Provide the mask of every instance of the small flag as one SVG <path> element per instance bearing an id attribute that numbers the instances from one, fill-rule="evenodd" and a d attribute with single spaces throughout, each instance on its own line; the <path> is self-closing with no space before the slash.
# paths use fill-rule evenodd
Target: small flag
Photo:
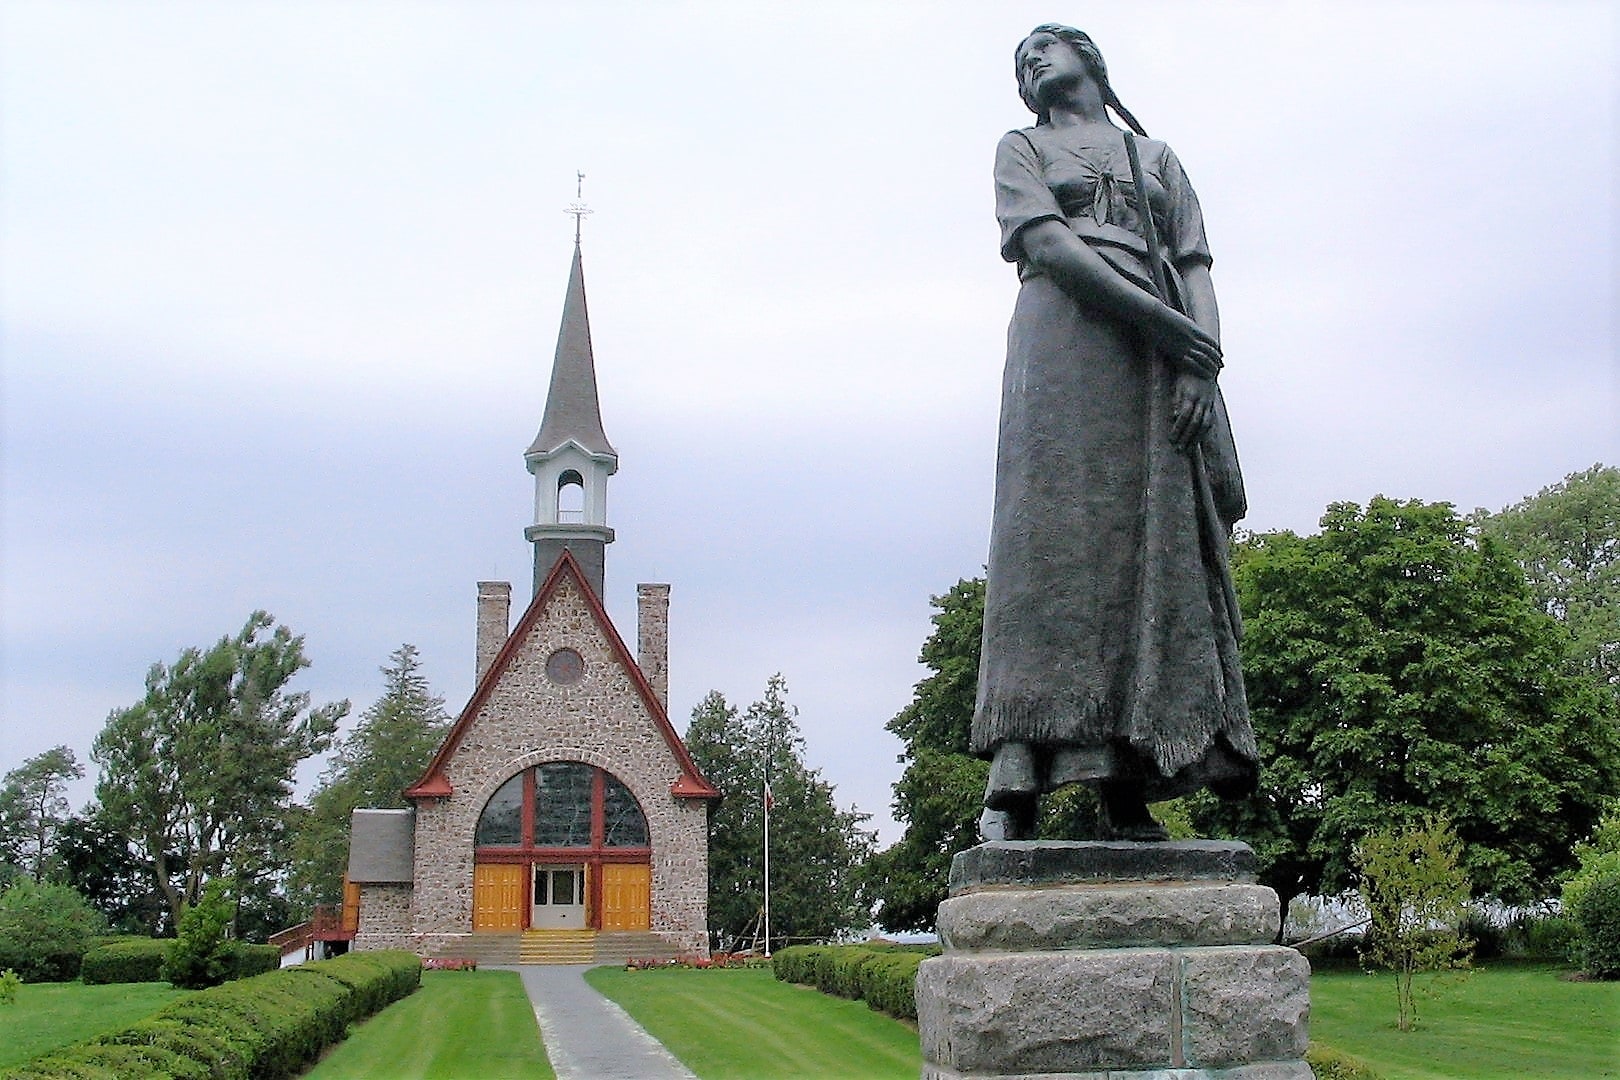
<path id="1" fill-rule="evenodd" d="M 769 784 L 767 781 L 764 786 L 763 795 L 763 803 L 766 813 L 771 812 L 774 808 L 774 798 Z"/>

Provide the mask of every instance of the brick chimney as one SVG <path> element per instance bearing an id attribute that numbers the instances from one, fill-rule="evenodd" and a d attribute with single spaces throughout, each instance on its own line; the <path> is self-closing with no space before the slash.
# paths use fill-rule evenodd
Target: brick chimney
<path id="1" fill-rule="evenodd" d="M 668 584 L 644 584 L 637 584 L 638 630 L 638 663 L 662 707 L 668 710 L 668 613 L 670 588 Z"/>
<path id="2" fill-rule="evenodd" d="M 509 582 L 481 581 L 477 583 L 476 660 L 475 685 L 482 680 L 507 640 L 509 633 L 511 586 Z"/>

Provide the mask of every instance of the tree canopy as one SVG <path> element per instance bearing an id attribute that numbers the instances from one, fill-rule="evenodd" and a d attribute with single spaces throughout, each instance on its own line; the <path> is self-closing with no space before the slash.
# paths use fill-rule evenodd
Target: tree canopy
<path id="1" fill-rule="evenodd" d="M 1574 640 L 1574 659 L 1620 695 L 1620 468 L 1597 464 L 1493 514 L 1480 516 L 1481 531 L 1505 544 L 1523 566 L 1536 601 L 1567 628 Z"/>
<path id="2" fill-rule="evenodd" d="M 978 824 L 989 765 L 968 753 L 969 733 L 974 707 L 983 624 L 984 578 L 962 579 L 941 595 L 932 597 L 934 630 L 922 647 L 920 660 L 931 672 L 916 684 L 913 700 L 885 726 L 906 743 L 899 760 L 905 767 L 894 788 L 893 815 L 905 827 L 900 841 L 869 859 L 865 872 L 868 892 L 876 902 L 879 925 L 894 931 L 932 930 L 938 905 L 945 897 L 950 862 L 955 853 L 978 843 Z"/>
<path id="3" fill-rule="evenodd" d="M 1476 893 L 1520 903 L 1551 895 L 1556 877 L 1571 864 L 1573 844 L 1593 828 L 1604 799 L 1620 782 L 1620 748 L 1613 697 L 1568 664 L 1569 638 L 1537 604 L 1518 565 L 1505 549 L 1458 517 L 1450 505 L 1375 498 L 1364 509 L 1349 502 L 1329 506 L 1319 534 L 1302 537 L 1287 531 L 1252 535 L 1234 547 L 1234 574 L 1247 630 L 1243 645 L 1245 677 L 1263 764 L 1259 795 L 1252 801 L 1223 804 L 1201 794 L 1194 819 L 1207 834 L 1235 836 L 1253 844 L 1263 867 L 1261 879 L 1286 900 L 1302 891 L 1338 893 L 1352 887 L 1354 843 L 1376 829 L 1417 824 L 1426 812 L 1445 815 L 1463 843 L 1462 863 Z"/>
<path id="4" fill-rule="evenodd" d="M 349 846 L 350 819 L 354 808 L 405 808 L 404 790 L 421 777 L 450 723 L 442 696 L 434 694 L 422 670 L 417 648 L 407 642 L 394 651 L 382 669 L 385 690 L 361 715 L 354 729 L 338 743 L 296 826 L 289 891 L 296 906 L 303 909 L 340 900 Z"/>
<path id="5" fill-rule="evenodd" d="M 288 682 L 308 663 L 301 638 L 260 610 L 249 617 L 241 631 L 206 649 L 186 648 L 172 665 L 154 664 L 147 677 L 145 697 L 134 705 L 112 712 L 91 753 L 101 770 L 96 789 L 106 826 L 123 837 L 154 875 L 176 922 L 185 904 L 195 903 L 208 878 L 230 876 L 243 888 L 284 869 L 294 772 L 300 762 L 327 747 L 348 702 L 311 706 L 308 693 L 288 691 Z"/>
<path id="6" fill-rule="evenodd" d="M 0 861 L 20 868 L 36 881 L 45 881 L 53 861 L 57 834 L 70 817 L 70 807 L 65 795 L 67 784 L 84 776 L 84 770 L 69 747 L 60 745 L 25 760 L 22 765 L 8 772 L 0 783 Z"/>
<path id="7" fill-rule="evenodd" d="M 871 852 L 876 834 L 862 827 L 870 815 L 836 806 L 834 787 L 805 763 L 805 745 L 781 675 L 769 679 L 764 696 L 741 713 L 713 690 L 695 707 L 685 741 L 698 767 L 723 796 L 711 812 L 709 858 L 709 926 L 722 948 L 741 942 L 754 929 L 763 904 L 765 789 L 771 789 L 771 941 L 823 939 L 867 925 L 868 914 L 859 893 L 858 868 Z"/>

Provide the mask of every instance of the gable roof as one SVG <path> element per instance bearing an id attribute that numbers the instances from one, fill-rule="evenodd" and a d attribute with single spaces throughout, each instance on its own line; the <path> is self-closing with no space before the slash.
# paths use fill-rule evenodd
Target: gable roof
<path id="1" fill-rule="evenodd" d="M 678 798 L 717 799 L 721 794 L 703 777 L 635 659 L 628 650 L 571 552 L 565 548 L 453 725 L 422 777 L 403 793 L 409 799 L 451 796 L 454 790 L 445 771 L 460 742 L 511 664 L 549 602 L 565 578 L 571 578 L 582 596 L 592 618 L 608 642 L 611 653 L 629 675 L 640 698 L 682 772 L 670 790 Z"/>

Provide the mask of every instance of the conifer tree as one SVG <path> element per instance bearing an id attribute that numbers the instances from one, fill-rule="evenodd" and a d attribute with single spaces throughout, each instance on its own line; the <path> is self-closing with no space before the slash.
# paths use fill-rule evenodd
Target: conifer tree
<path id="1" fill-rule="evenodd" d="M 354 729 L 338 743 L 297 825 L 289 890 L 297 910 L 340 901 L 348 851 L 350 817 L 355 808 L 405 808 L 404 790 L 419 779 L 450 724 L 442 696 L 432 693 L 415 646 L 407 643 L 395 650 L 381 670 L 384 676 L 384 693 L 364 711 Z"/>
<path id="2" fill-rule="evenodd" d="M 870 815 L 837 808 L 834 787 L 805 763 L 805 744 L 781 674 L 770 678 L 763 698 L 741 713 L 713 690 L 695 708 L 685 741 L 700 770 L 723 794 L 710 819 L 709 926 L 720 948 L 748 945 L 764 901 L 763 848 L 766 783 L 770 791 L 772 943 L 825 939 L 867 925 L 868 913 L 859 891 L 858 870 L 873 848 L 875 834 L 862 827 Z"/>

